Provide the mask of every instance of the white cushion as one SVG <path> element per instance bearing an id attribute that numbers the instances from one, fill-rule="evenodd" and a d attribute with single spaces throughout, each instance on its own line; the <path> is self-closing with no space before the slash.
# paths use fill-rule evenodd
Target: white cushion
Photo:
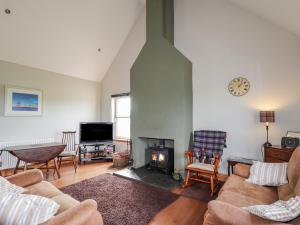
<path id="1" fill-rule="evenodd" d="M 244 209 L 251 213 L 263 218 L 276 221 L 282 222 L 286 222 L 290 221 L 294 219 L 300 215 L 300 196 L 299 196 L 291 198 L 287 201 L 284 201 L 280 200 L 270 205 L 260 205 L 244 207 L 243 209 Z"/>
<path id="2" fill-rule="evenodd" d="M 37 225 L 41 223 L 45 222 L 55 215 L 59 208 L 59 205 L 54 201 L 50 199 L 43 197 L 39 196 L 22 194 L 17 194 L 8 192 L 0 194 L 0 224 L 5 225 Z"/>
<path id="3" fill-rule="evenodd" d="M 22 193 L 26 191 L 27 190 L 22 187 L 17 186 L 11 183 L 7 180 L 4 178 L 0 176 L 0 194 L 3 193 L 9 192 L 16 193 Z"/>
<path id="4" fill-rule="evenodd" d="M 63 151 L 62 154 L 61 152 L 59 156 L 63 156 L 61 157 L 68 156 L 76 156 L 76 152 L 74 151 Z"/>
<path id="5" fill-rule="evenodd" d="M 188 168 L 192 168 L 204 170 L 209 171 L 214 171 L 214 165 L 208 164 L 198 162 L 194 162 L 196 163 L 193 163 L 189 165 L 188 164 Z"/>
<path id="6" fill-rule="evenodd" d="M 248 179 L 246 180 L 247 182 L 259 185 L 274 186 L 280 186 L 288 183 L 287 176 L 287 171 L 288 163 L 266 163 L 262 162 L 254 161 L 253 164 L 250 169 L 250 175 Z"/>

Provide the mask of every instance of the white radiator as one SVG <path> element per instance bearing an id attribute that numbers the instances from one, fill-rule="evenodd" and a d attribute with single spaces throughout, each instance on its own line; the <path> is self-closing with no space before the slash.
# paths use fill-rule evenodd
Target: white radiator
<path id="1" fill-rule="evenodd" d="M 38 144 L 49 143 L 54 142 L 54 138 L 45 138 L 43 139 L 39 139 L 22 141 L 8 142 L 0 142 L 0 150 L 1 150 L 7 147 L 22 145 Z M 0 157 L 0 162 L 2 162 L 2 166 L 0 166 L 0 168 L 1 170 L 13 168 L 16 166 L 17 158 L 12 155 L 9 152 L 3 151 Z M 25 164 L 21 161 L 20 164 L 21 166 Z"/>

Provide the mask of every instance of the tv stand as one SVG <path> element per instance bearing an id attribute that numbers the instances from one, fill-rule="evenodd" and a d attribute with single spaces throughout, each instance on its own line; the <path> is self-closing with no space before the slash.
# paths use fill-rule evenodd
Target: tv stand
<path id="1" fill-rule="evenodd" d="M 111 142 L 107 143 L 101 143 L 83 144 L 79 145 L 79 163 L 83 163 L 95 161 L 112 161 L 112 154 L 115 153 L 115 145 Z"/>

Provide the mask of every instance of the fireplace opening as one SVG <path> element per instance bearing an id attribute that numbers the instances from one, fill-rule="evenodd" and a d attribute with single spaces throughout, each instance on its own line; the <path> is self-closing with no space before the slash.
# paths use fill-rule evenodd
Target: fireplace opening
<path id="1" fill-rule="evenodd" d="M 145 140 L 147 144 L 147 146 L 145 150 L 146 152 L 145 159 L 146 157 L 146 167 L 150 169 L 157 169 L 161 171 L 166 174 L 170 174 L 171 175 L 174 171 L 174 140 L 170 139 L 153 138 L 145 137 L 140 137 L 140 138 Z"/>

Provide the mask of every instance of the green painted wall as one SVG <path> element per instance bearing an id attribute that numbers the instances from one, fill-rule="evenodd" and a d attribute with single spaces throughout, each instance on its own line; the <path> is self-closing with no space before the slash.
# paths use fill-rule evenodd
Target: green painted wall
<path id="1" fill-rule="evenodd" d="M 145 165 L 145 143 L 139 137 L 169 138 L 175 140 L 175 168 L 183 168 L 184 162 L 183 152 L 188 148 L 190 135 L 192 131 L 192 63 L 173 46 L 173 40 L 174 14 L 173 1 L 169 0 L 147 0 L 147 41 L 131 69 L 130 83 L 131 91 L 131 134 L 133 142 L 133 150 L 134 166 L 139 167 Z"/>

